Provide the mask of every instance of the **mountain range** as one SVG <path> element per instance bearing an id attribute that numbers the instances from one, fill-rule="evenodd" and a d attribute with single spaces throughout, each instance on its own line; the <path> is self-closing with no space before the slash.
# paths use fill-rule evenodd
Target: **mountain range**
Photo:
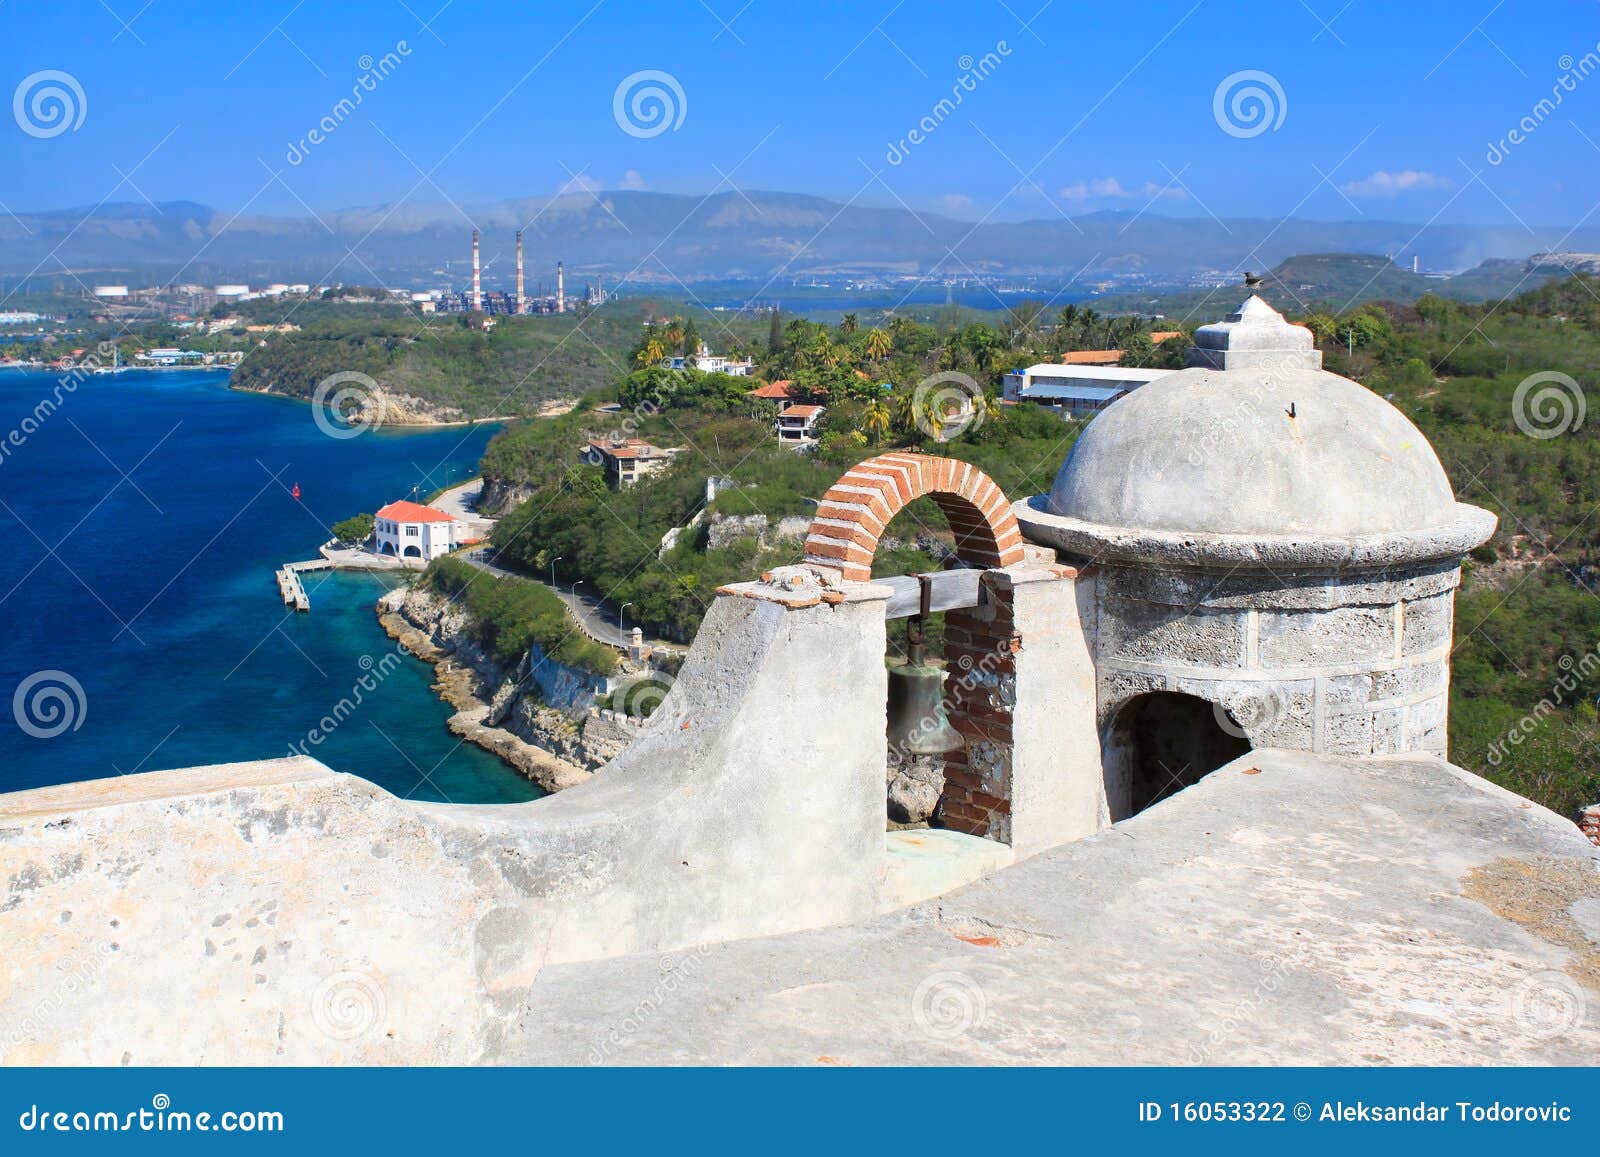
<path id="1" fill-rule="evenodd" d="M 1600 251 L 1600 228 L 1426 225 L 1381 220 L 1327 221 L 1162 216 L 1151 213 L 1101 212 L 1018 222 L 972 223 L 936 214 L 844 203 L 808 195 L 773 192 L 726 192 L 703 196 L 620 190 L 511 200 L 465 207 L 400 204 L 294 216 L 232 214 L 191 202 L 128 203 L 0 216 L 0 277 L 73 273 L 142 283 L 286 280 L 436 286 L 444 275 L 459 287 L 470 273 L 470 229 L 482 229 L 485 277 L 503 285 L 511 278 L 516 228 L 525 228 L 529 280 L 550 279 L 557 258 L 573 273 L 642 281 L 766 278 L 828 273 L 866 273 L 1100 278 L 1131 274 L 1176 280 L 1208 270 L 1265 269 L 1292 255 L 1329 252 L 1388 254 L 1407 267 L 1414 253 L 1428 269 L 1463 270 L 1492 258 L 1521 258 L 1546 249 Z"/>

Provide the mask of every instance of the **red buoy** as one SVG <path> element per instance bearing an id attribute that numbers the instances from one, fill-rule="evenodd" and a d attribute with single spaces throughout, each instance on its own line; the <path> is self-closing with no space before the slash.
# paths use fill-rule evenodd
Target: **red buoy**
<path id="1" fill-rule="evenodd" d="M 301 498 L 301 491 L 297 482 L 293 486 L 291 493 L 292 497 L 297 500 Z"/>

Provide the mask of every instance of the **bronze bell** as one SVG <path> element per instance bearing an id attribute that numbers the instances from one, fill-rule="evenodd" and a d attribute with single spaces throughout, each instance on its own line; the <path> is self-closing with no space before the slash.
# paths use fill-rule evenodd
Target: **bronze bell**
<path id="1" fill-rule="evenodd" d="M 887 735 L 890 747 L 911 756 L 943 754 L 964 747 L 964 741 L 948 720 L 943 705 L 944 672 L 938 667 L 927 662 L 923 645 L 922 616 L 915 616 L 908 623 L 909 658 L 906 664 L 889 670 L 888 717 Z"/>

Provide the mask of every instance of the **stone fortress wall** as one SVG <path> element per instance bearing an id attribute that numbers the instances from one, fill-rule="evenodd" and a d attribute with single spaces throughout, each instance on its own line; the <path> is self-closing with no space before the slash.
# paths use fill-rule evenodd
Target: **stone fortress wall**
<path id="1" fill-rule="evenodd" d="M 309 760 L 283 760 L 87 782 L 0 797 L 0 940 L 23 946 L 0 984 L 0 1062 L 456 1062 L 500 1059 L 544 965 L 675 949 L 845 923 L 937 894 L 1011 862 L 1093 834 L 1255 745 L 1364 756 L 1393 750 L 1442 754 L 1452 601 L 1460 555 L 1492 531 L 1492 516 L 1456 504 L 1430 447 L 1386 402 L 1331 374 L 1252 377 L 1254 359 L 1302 356 L 1310 338 L 1255 300 L 1200 342 L 1206 367 L 1153 381 L 1101 414 L 1075 446 L 1051 493 L 1014 503 L 970 464 L 897 452 L 855 466 L 823 498 L 806 544 L 806 563 L 719 590 L 676 684 L 630 748 L 590 780 L 534 804 L 474 807 L 408 803 Z M 959 558 L 980 573 L 975 596 L 947 611 L 947 709 L 966 746 L 949 758 L 937 832 L 885 834 L 886 619 L 899 587 L 871 581 L 872 554 L 895 512 L 924 494 L 939 502 L 955 533 Z M 1233 438 L 1247 460 L 1201 459 L 1188 479 L 1166 456 L 1183 439 L 1125 417 L 1145 407 L 1203 422 L 1215 408 L 1188 406 L 1188 391 L 1226 391 L 1242 384 L 1269 402 L 1261 425 Z M 1198 706 L 1221 741 L 1163 782 L 1132 784 L 1193 736 L 1195 718 L 1171 715 L 1165 736 L 1122 735 L 1118 723 L 1150 702 Z M 341 1035 L 342 1017 L 374 1001 L 385 1004 L 381 1037 Z M 60 980 L 94 964 L 91 980 L 63 1000 Z M 1252 502 L 1232 502 L 1237 478 L 1259 477 Z M 1361 521 L 1395 490 L 1375 527 Z M 1261 528 L 1300 519 L 1288 536 Z"/>

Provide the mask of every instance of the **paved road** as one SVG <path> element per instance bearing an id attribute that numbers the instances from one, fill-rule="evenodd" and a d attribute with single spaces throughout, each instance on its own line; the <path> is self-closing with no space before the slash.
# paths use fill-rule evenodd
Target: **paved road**
<path id="1" fill-rule="evenodd" d="M 567 607 L 585 634 L 592 640 L 624 650 L 631 644 L 631 630 L 618 629 L 615 610 L 607 607 L 602 600 L 581 590 L 576 592 L 571 588 L 552 587 L 549 583 L 525 574 L 510 571 L 489 562 L 485 551 L 464 551 L 456 556 L 474 566 L 498 577 L 512 577 L 538 584 L 554 591 Z"/>
<path id="2" fill-rule="evenodd" d="M 476 514 L 476 503 L 482 488 L 482 478 L 473 478 L 447 490 L 429 505 L 463 520 L 492 522 L 495 520 Z"/>

